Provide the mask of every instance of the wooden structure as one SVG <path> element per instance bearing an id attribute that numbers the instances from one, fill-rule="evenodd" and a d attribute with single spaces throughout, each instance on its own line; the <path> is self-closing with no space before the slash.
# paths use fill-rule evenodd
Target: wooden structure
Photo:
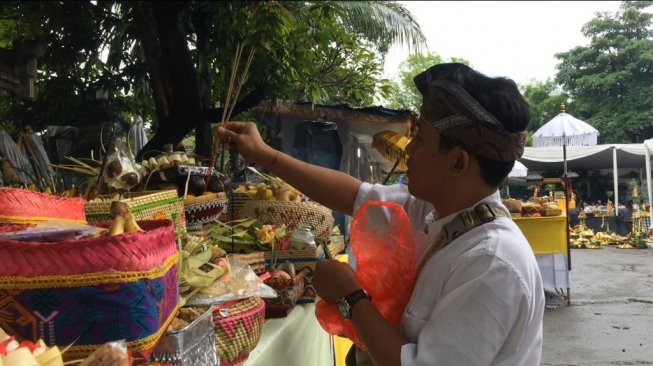
<path id="1" fill-rule="evenodd" d="M 288 154 L 292 151 L 295 134 L 295 126 L 306 121 L 326 121 L 336 123 L 338 134 L 343 147 L 340 170 L 366 181 L 381 181 L 384 172 L 388 172 L 394 163 L 381 156 L 376 150 L 371 147 L 374 134 L 384 130 L 389 130 L 404 134 L 412 129 L 417 119 L 417 115 L 409 110 L 392 110 L 381 106 L 357 108 L 346 104 L 322 105 L 305 102 L 287 102 L 275 100 L 265 100 L 257 106 L 249 110 L 261 123 L 269 127 L 270 143 Z"/>
<path id="2" fill-rule="evenodd" d="M 41 57 L 45 54 L 46 46 L 43 41 L 31 41 L 13 42 L 13 49 L 0 48 L 0 90 L 4 90 L 12 93 L 19 97 L 30 98 L 36 97 L 37 91 L 34 81 L 37 75 L 37 58 Z"/>

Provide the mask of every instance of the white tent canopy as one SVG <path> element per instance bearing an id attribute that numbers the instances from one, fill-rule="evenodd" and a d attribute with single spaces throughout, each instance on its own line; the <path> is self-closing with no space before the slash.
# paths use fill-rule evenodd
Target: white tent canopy
<path id="1" fill-rule="evenodd" d="M 510 173 L 508 174 L 508 178 L 523 178 L 527 176 L 528 172 L 528 170 L 526 166 L 520 162 L 519 161 L 515 161 L 514 166 Z"/>
<path id="2" fill-rule="evenodd" d="M 617 178 L 617 168 L 642 168 L 643 162 L 646 169 L 647 183 L 649 202 L 649 207 L 653 207 L 653 194 L 652 190 L 650 156 L 653 149 L 653 138 L 638 144 L 610 144 L 591 146 L 567 146 L 567 164 L 570 169 L 600 169 L 613 168 L 615 201 L 618 202 Z M 523 156 L 519 160 L 532 170 L 537 171 L 562 168 L 563 155 L 559 146 L 534 148 L 526 146 Z M 614 206 L 618 210 L 617 205 Z"/>
<path id="3" fill-rule="evenodd" d="M 641 167 L 646 155 L 646 151 L 645 144 L 610 144 L 590 146 L 567 146 L 567 162 L 569 169 L 601 169 L 612 168 L 613 150 L 617 149 L 617 162 L 619 167 L 624 168 L 630 168 Z M 551 169 L 561 169 L 563 161 L 563 154 L 560 147 L 557 146 L 553 147 L 526 147 L 523 155 L 519 160 L 531 170 L 539 171 Z M 653 142 L 649 147 L 653 152 Z"/>
<path id="4" fill-rule="evenodd" d="M 563 146 L 563 144 L 569 146 L 589 146 L 597 144 L 597 139 L 599 135 L 599 131 L 587 123 L 572 116 L 562 111 L 558 115 L 538 129 L 533 135 L 533 147 Z"/>
<path id="5" fill-rule="evenodd" d="M 507 178 L 506 183 L 517 180 L 518 181 L 527 177 L 528 171 L 527 167 L 518 161 L 515 161 L 513 168 L 509 173 Z M 506 185 L 506 192 L 508 197 L 510 197 L 509 185 L 507 183 Z"/>

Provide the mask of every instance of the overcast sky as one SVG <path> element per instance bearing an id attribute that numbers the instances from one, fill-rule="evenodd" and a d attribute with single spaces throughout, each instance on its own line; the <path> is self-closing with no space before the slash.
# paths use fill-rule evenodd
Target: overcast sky
<path id="1" fill-rule="evenodd" d="M 616 12 L 621 4 L 617 1 L 414 1 L 400 1 L 416 18 L 427 40 L 429 51 L 437 53 L 445 58 L 461 57 L 469 61 L 472 67 L 490 76 L 507 76 L 522 84 L 532 79 L 543 80 L 554 77 L 556 64 L 555 53 L 567 51 L 576 46 L 588 44 L 589 40 L 582 35 L 581 29 L 584 24 L 593 18 L 596 12 Z M 395 46 L 390 51 L 386 59 L 384 76 L 391 78 L 395 76 L 400 63 L 408 57 L 408 51 Z"/>

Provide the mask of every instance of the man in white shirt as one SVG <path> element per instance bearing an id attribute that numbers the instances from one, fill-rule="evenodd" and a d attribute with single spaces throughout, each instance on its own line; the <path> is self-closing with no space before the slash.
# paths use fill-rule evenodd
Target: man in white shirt
<path id="1" fill-rule="evenodd" d="M 497 189 L 523 151 L 529 115 L 528 106 L 511 80 L 502 78 L 489 78 L 461 64 L 441 64 L 430 68 L 414 79 L 424 99 L 418 123 L 418 130 L 408 147 L 408 187 L 399 185 L 387 187 L 362 183 L 344 174 L 312 166 L 275 151 L 263 144 L 254 126 L 234 123 L 219 131 L 222 137 L 229 140 L 248 160 L 268 166 L 273 172 L 315 200 L 333 209 L 352 214 L 367 200 L 393 201 L 403 205 L 413 224 L 420 272 L 409 303 L 403 315 L 401 328 L 398 332 L 383 318 L 357 283 L 353 270 L 345 263 L 325 260 L 318 263 L 313 280 L 316 291 L 324 300 L 338 303 L 343 317 L 352 322 L 366 347 L 372 362 L 377 365 L 539 365 L 542 346 L 543 287 L 536 261 L 527 241 L 510 218 L 509 212 L 501 203 Z"/>

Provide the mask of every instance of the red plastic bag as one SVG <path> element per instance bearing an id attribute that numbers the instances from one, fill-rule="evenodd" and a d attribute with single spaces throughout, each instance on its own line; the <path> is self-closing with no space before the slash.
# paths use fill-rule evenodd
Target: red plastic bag
<path id="1" fill-rule="evenodd" d="M 411 223 L 402 206 L 391 202 L 368 201 L 361 206 L 354 218 L 351 225 L 351 247 L 357 263 L 357 268 L 355 273 L 361 287 L 369 293 L 372 299 L 372 304 L 395 329 L 399 330 L 401 318 L 403 312 L 410 299 L 416 278 L 415 247 Z M 350 339 L 361 349 L 365 349 L 351 321 L 344 321 L 339 314 L 337 306 L 320 299 L 316 308 L 316 316 L 320 324 L 329 334 L 345 336 Z M 370 215 L 379 215 L 379 210 L 383 210 L 389 218 L 388 225 L 380 230 L 368 230 L 368 219 Z"/>

